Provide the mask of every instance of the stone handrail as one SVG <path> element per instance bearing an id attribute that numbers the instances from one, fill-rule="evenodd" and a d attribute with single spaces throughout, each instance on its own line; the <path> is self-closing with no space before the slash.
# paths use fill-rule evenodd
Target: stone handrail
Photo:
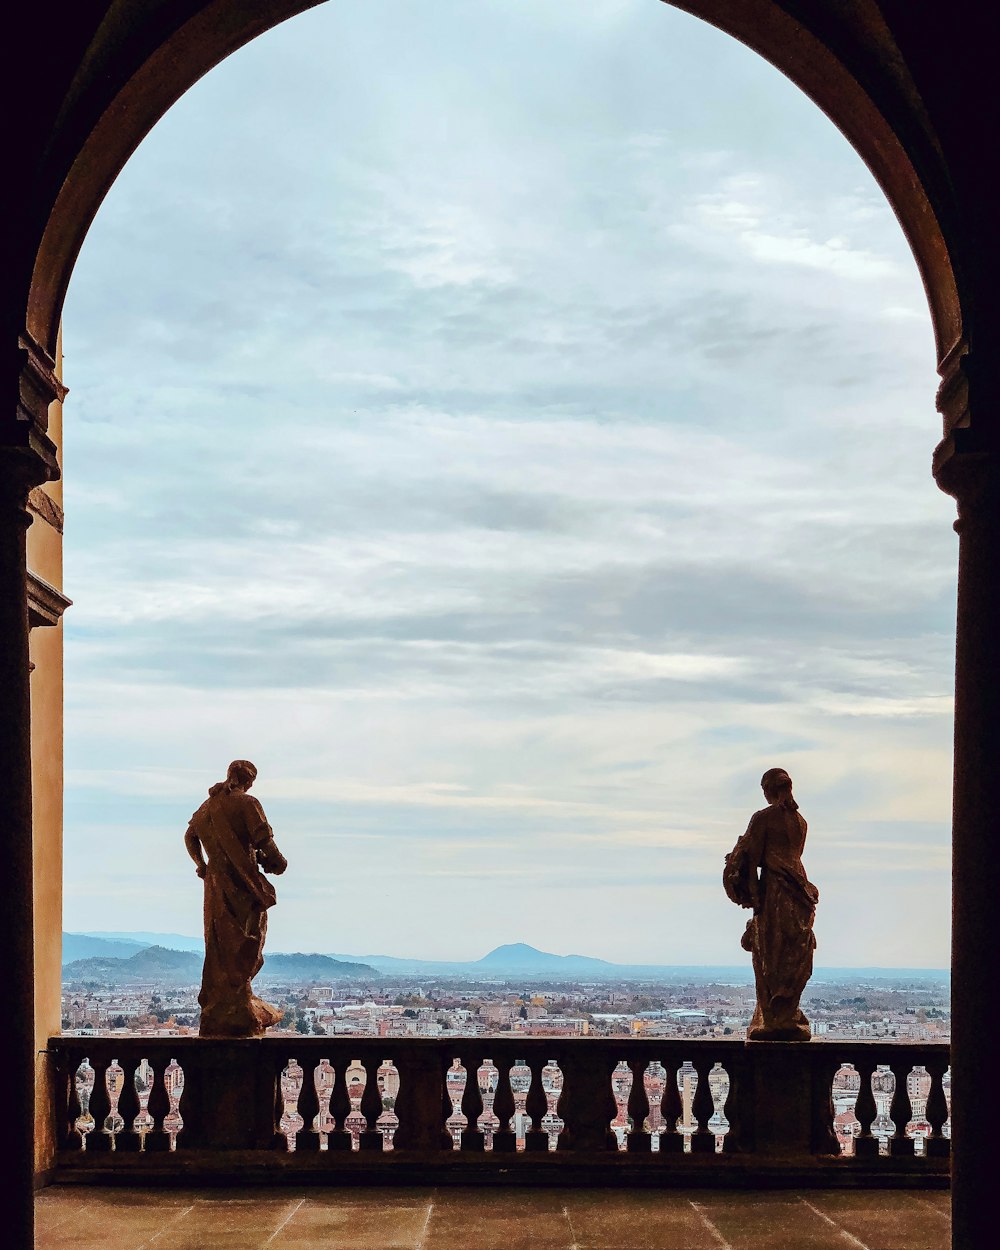
<path id="1" fill-rule="evenodd" d="M 668 1039 L 529 1038 L 502 1034 L 470 1038 L 267 1037 L 243 1042 L 127 1035 L 52 1038 L 49 1045 L 56 1073 L 55 1129 L 60 1146 L 57 1175 L 76 1180 L 279 1181 L 338 1183 L 474 1183 L 795 1185 L 947 1185 L 950 1149 L 950 1069 L 947 1043 L 820 1041 L 790 1043 Z"/>

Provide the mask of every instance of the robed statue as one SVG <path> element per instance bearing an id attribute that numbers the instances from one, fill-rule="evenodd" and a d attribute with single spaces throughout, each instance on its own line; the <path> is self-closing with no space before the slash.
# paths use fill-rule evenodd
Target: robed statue
<path id="1" fill-rule="evenodd" d="M 251 981 L 262 968 L 268 909 L 276 903 L 276 892 L 263 873 L 283 874 L 288 864 L 277 847 L 260 803 L 248 793 L 257 775 L 255 765 L 243 759 L 230 763 L 225 781 L 211 786 L 208 797 L 192 816 L 184 840 L 199 877 L 204 880 L 204 921 L 205 955 L 199 1002 L 201 1007 L 199 1036 L 234 1038 L 258 1037 L 284 1013 L 253 995 Z"/>
<path id="2" fill-rule="evenodd" d="M 753 815 L 747 829 L 727 858 L 722 881 L 731 900 L 754 911 L 740 944 L 751 953 L 756 986 L 756 1006 L 746 1039 L 808 1041 L 812 1035 L 809 1022 L 798 1004 L 812 972 L 815 939 L 813 928 L 819 895 L 816 887 L 807 879 L 801 858 L 808 828 L 793 797 L 791 777 L 783 770 L 775 768 L 766 772 L 760 782 L 768 805 Z"/>

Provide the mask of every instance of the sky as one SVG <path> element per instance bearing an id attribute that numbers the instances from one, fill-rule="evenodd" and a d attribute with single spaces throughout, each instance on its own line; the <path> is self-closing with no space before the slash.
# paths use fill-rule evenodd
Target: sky
<path id="1" fill-rule="evenodd" d="M 745 915 L 722 893 L 722 859 L 759 806 L 763 770 L 787 767 L 810 829 L 804 864 L 819 889 L 817 965 L 941 967 L 949 962 L 949 840 L 955 568 L 954 504 L 933 487 L 929 455 L 939 435 L 931 325 L 917 269 L 887 201 L 848 142 L 795 86 L 735 40 L 654 0 L 339 1 L 290 20 L 213 69 L 157 125 L 113 186 L 84 245 L 65 308 L 66 673 L 65 929 L 201 931 L 201 887 L 182 845 L 187 820 L 233 757 L 257 763 L 259 796 L 289 863 L 269 925 L 269 949 L 475 960 L 502 941 L 626 962 L 739 965 Z"/>

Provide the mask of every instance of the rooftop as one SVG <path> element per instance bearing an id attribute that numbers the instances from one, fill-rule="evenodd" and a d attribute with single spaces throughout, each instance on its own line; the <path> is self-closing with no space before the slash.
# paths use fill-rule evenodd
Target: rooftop
<path id="1" fill-rule="evenodd" d="M 309 1250 L 551 1250 L 912 1250 L 948 1250 L 950 1233 L 949 1194 L 940 1190 L 793 1190 L 762 1192 L 703 1190 L 618 1190 L 432 1187 L 323 1189 L 281 1188 L 175 1189 L 112 1188 L 54 1184 L 36 1197 L 37 1250 Z"/>

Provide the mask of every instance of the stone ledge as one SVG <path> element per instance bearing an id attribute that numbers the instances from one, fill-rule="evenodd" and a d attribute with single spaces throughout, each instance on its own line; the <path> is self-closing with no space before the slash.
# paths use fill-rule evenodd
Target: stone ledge
<path id="1" fill-rule="evenodd" d="M 27 574 L 27 596 L 29 620 L 29 628 L 57 625 L 66 609 L 72 605 L 72 601 L 59 590 L 29 570 Z"/>

